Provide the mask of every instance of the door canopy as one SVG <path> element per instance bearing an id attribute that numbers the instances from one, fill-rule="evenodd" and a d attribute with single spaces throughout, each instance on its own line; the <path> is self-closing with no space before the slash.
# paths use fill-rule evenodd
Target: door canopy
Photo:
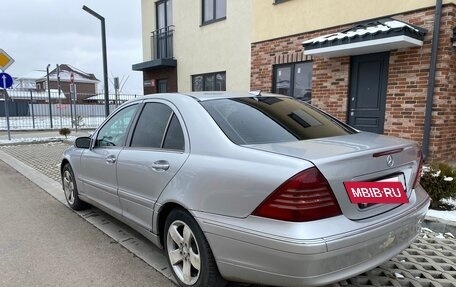
<path id="1" fill-rule="evenodd" d="M 390 18 L 386 18 L 360 23 L 347 30 L 310 39 L 303 42 L 304 54 L 308 55 L 324 57 L 334 57 L 366 54 L 389 51 L 391 50 L 418 46 L 422 46 L 424 38 L 427 30 L 420 27 Z"/>

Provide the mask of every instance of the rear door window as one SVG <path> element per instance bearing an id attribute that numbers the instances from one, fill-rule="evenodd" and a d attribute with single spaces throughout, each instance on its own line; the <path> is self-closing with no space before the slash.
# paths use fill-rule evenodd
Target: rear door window
<path id="1" fill-rule="evenodd" d="M 141 113 L 135 128 L 130 145 L 131 147 L 160 148 L 174 150 L 184 150 L 185 142 L 182 129 L 178 119 L 170 107 L 161 103 L 146 103 Z"/>
<path id="2" fill-rule="evenodd" d="M 350 134 L 356 132 L 355 130 L 309 105 L 293 99 L 285 97 L 253 97 L 247 98 L 219 99 L 204 101 L 201 103 L 230 140 L 237 144 L 257 144 L 283 142 L 313 139 Z"/>
<path id="3" fill-rule="evenodd" d="M 164 149 L 179 150 L 184 150 L 185 143 L 184 138 L 183 131 L 178 119 L 175 114 L 172 117 L 170 122 L 168 128 L 164 141 L 163 146 Z"/>

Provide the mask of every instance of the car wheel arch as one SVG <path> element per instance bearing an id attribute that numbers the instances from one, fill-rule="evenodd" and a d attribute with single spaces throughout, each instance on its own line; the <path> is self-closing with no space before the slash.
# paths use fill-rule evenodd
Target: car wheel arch
<path id="1" fill-rule="evenodd" d="M 207 240 L 206 236 L 200 225 L 192 213 L 177 203 L 171 203 L 166 206 L 166 217 L 164 211 L 161 217 L 165 222 L 162 230 L 163 248 L 167 256 L 167 260 L 173 274 L 179 286 L 225 286 L 228 282 L 221 276 L 218 266 L 218 264 L 213 255 L 212 248 Z M 181 260 L 185 260 L 195 267 L 198 272 L 196 282 L 189 285 L 182 279 L 182 270 L 185 275 L 184 267 L 180 267 L 175 268 L 176 263 L 172 263 L 171 257 L 176 257 L 169 254 L 177 252 L 178 245 L 184 246 L 184 242 L 186 242 L 184 228 L 189 230 L 188 241 L 185 246 L 192 249 L 196 246 L 196 253 L 199 259 L 196 261 L 199 267 L 193 264 L 191 259 L 182 257 Z M 169 237 L 169 231 L 172 225 L 175 229 L 174 230 L 182 236 L 182 241 L 176 241 L 172 235 Z M 170 246 L 170 238 L 172 242 Z M 190 242 L 193 241 L 195 245 Z M 181 250 L 181 257 L 183 255 Z"/>
<path id="2" fill-rule="evenodd" d="M 161 245 L 164 247 L 165 227 L 166 220 L 171 211 L 175 209 L 180 209 L 187 210 L 186 208 L 179 204 L 174 202 L 168 202 L 163 205 L 160 209 L 158 213 L 158 218 L 157 222 L 158 226 L 158 229 L 157 229 Z"/>
<path id="3" fill-rule="evenodd" d="M 69 164 L 71 167 L 71 165 L 68 159 L 64 158 L 61 163 L 60 166 L 60 174 L 62 178 L 63 174 L 63 170 L 66 164 Z"/>

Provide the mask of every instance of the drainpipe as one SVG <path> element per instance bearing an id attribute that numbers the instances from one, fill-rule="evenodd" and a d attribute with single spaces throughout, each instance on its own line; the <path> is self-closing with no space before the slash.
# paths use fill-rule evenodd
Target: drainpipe
<path id="1" fill-rule="evenodd" d="M 424 132 L 423 141 L 422 146 L 424 159 L 428 158 L 429 152 L 429 145 L 431 125 L 432 111 L 433 100 L 434 94 L 436 69 L 437 55 L 439 36 L 440 26 L 442 11 L 442 0 L 436 0 L 435 18 L 434 23 L 433 35 L 431 55 L 430 68 L 428 80 L 428 85 L 426 107 L 425 113 Z"/>

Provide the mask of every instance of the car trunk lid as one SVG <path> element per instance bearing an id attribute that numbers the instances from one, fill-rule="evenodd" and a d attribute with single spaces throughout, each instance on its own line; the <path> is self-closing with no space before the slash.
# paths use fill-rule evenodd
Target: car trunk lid
<path id="1" fill-rule="evenodd" d="M 398 204 L 378 204 L 372 205 L 352 204 L 342 182 L 349 181 L 373 181 L 391 178 L 397 178 L 405 185 L 408 198 L 410 196 L 420 159 L 418 155 L 419 151 L 417 145 L 410 141 L 376 134 L 362 132 L 356 134 L 292 142 L 281 143 L 248 145 L 246 147 L 303 159 L 312 162 L 327 179 L 345 216 L 353 220 L 359 220 L 383 214 L 400 205 Z"/>

